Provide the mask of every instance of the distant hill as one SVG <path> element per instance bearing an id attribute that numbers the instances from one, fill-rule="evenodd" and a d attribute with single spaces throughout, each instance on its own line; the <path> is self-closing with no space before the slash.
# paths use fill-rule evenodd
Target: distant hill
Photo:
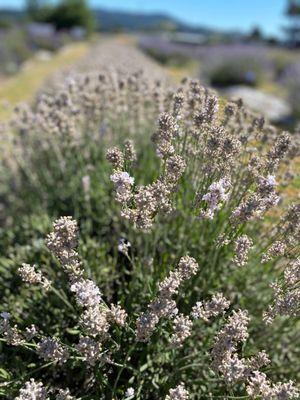
<path id="1" fill-rule="evenodd" d="M 10 21 L 17 21 L 21 20 L 25 17 L 25 13 L 21 10 L 18 10 L 6 8 L 1 9 L 0 7 L 0 18 L 4 20 L 4 19 L 8 19 Z"/>
<path id="2" fill-rule="evenodd" d="M 97 27 L 102 31 L 108 32 L 119 31 L 133 32 L 138 31 L 157 31 L 161 30 L 168 31 L 180 31 L 190 33 L 194 33 L 209 34 L 214 32 L 213 30 L 202 27 L 195 27 L 182 22 L 171 16 L 161 13 L 135 13 L 119 11 L 113 11 L 101 8 L 93 10 L 95 16 Z M 25 18 L 25 11 L 6 8 L 4 9 L 0 9 L 0 19 L 7 19 L 10 21 L 19 21 Z"/>
<path id="3" fill-rule="evenodd" d="M 210 29 L 202 27 L 195 27 L 184 23 L 166 14 L 154 13 L 135 13 L 116 11 L 112 11 L 104 9 L 96 9 L 94 12 L 97 23 L 101 31 L 112 31 L 116 30 L 133 31 L 144 31 L 167 30 L 183 31 L 185 32 L 207 34 L 214 32 Z"/>

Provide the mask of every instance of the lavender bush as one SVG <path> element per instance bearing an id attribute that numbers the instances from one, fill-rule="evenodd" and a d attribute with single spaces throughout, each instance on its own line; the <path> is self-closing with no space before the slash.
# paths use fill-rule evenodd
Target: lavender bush
<path id="1" fill-rule="evenodd" d="M 226 86 L 242 84 L 252 86 L 256 86 L 268 77 L 273 76 L 273 66 L 267 50 L 264 46 L 249 44 L 236 44 L 234 45 L 219 45 L 203 48 L 201 51 L 200 59 L 202 66 L 202 73 L 209 83 L 215 86 Z"/>
<path id="2" fill-rule="evenodd" d="M 271 56 L 270 49 L 266 46 L 258 44 L 245 44 L 241 43 L 237 44 L 226 44 L 206 45 L 186 44 L 173 42 L 165 38 L 157 36 L 142 36 L 139 41 L 140 47 L 151 55 L 157 60 L 166 63 L 166 60 L 171 60 L 176 55 L 180 55 L 188 59 L 195 59 L 200 61 L 201 74 L 201 80 L 211 85 L 219 87 L 245 84 L 243 85 L 256 86 L 266 79 L 275 77 L 275 61 Z"/>
<path id="3" fill-rule="evenodd" d="M 0 394 L 7 399 L 182 399 L 294 399 L 300 397 L 295 381 L 300 377 L 297 368 L 297 317 L 299 313 L 299 262 L 300 204 L 281 204 L 280 183 L 299 151 L 290 134 L 280 132 L 246 110 L 240 102 L 227 104 L 221 109 L 218 97 L 194 80 L 185 79 L 178 89 L 137 70 L 149 68 L 148 60 L 135 51 L 109 48 L 109 57 L 102 51 L 99 63 L 93 53 L 87 74 L 80 65 L 63 84 L 60 77 L 55 89 L 40 97 L 33 108 L 20 108 L 12 122 L 2 128 L 2 139 L 6 149 L 1 161 L 1 196 L 3 228 L 1 232 L 1 344 Z M 115 52 L 119 64 L 112 68 L 109 60 Z"/>

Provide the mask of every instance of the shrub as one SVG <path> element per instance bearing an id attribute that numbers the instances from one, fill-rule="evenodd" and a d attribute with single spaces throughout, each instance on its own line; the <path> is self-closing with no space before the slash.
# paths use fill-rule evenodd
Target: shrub
<path id="1" fill-rule="evenodd" d="M 209 78 L 210 82 L 213 86 L 224 87 L 222 86 L 243 85 L 256 86 L 261 79 L 261 71 L 259 65 L 247 58 L 241 58 L 243 59 L 224 60 L 220 65 L 213 67 L 209 74 Z"/>
<path id="2" fill-rule="evenodd" d="M 256 86 L 273 73 L 273 68 L 272 63 L 267 54 L 266 49 L 260 46 L 246 45 L 225 45 L 221 46 L 214 46 L 210 48 L 202 49 L 200 56 L 202 68 L 202 73 L 211 85 L 222 87 L 233 85 L 243 85 Z"/>
<path id="3" fill-rule="evenodd" d="M 91 33 L 94 27 L 94 19 L 92 13 L 85 0 L 62 0 L 57 3 L 59 4 L 52 5 L 48 3 L 41 3 L 38 1 L 33 0 L 28 0 L 27 5 L 27 12 L 29 17 L 35 21 L 51 23 L 55 26 L 57 30 L 64 30 L 76 27 L 84 27 L 88 33 Z"/>
<path id="4" fill-rule="evenodd" d="M 1 38 L 0 43 L 0 73 L 5 74 L 11 74 L 16 72 L 22 63 L 30 57 L 32 53 L 30 48 L 27 42 L 25 32 L 21 29 L 14 28 L 6 30 L 0 34 Z"/>

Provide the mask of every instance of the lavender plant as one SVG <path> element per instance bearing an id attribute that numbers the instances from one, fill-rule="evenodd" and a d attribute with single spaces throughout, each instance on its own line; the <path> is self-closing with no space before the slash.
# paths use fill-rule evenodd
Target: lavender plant
<path id="1" fill-rule="evenodd" d="M 300 397 L 295 382 L 299 377 L 297 348 L 299 305 L 299 205 L 293 203 L 285 212 L 279 185 L 286 168 L 298 151 L 291 135 L 280 132 L 246 110 L 240 102 L 221 105 L 214 93 L 201 87 L 198 81 L 185 79 L 179 88 L 171 88 L 140 73 L 121 70 L 85 75 L 78 71 L 53 93 L 41 96 L 33 109 L 21 109 L 2 134 L 7 150 L 2 159 L 1 192 L 3 231 L 1 235 L 2 299 L 0 393 L 6 399 L 198 399 L 231 398 L 292 399 Z"/>

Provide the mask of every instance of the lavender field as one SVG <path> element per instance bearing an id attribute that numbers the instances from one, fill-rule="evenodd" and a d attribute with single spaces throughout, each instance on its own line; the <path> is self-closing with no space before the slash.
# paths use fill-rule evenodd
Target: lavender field
<path id="1" fill-rule="evenodd" d="M 298 51 L 262 44 L 185 44 L 167 40 L 163 34 L 116 34 L 96 35 L 82 43 L 79 55 L 50 70 L 31 100 L 12 105 L 0 124 L 0 378 L 0 398 L 22 400 L 196 400 L 200 399 L 291 400 L 299 398 L 300 228 L 299 177 L 300 155 L 300 130 L 298 124 L 298 82 L 300 78 Z M 262 105 L 259 111 L 240 98 L 230 97 L 230 89 L 246 88 L 253 94 L 261 91 L 287 104 L 285 112 L 276 120 L 281 105 L 271 115 Z M 27 71 L 37 71 L 34 62 Z"/>

